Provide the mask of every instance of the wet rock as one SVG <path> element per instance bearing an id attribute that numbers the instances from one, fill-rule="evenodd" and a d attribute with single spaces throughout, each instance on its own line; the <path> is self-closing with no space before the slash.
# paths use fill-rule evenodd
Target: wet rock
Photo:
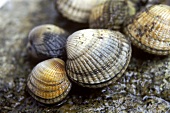
<path id="1" fill-rule="evenodd" d="M 139 66 L 140 67 L 136 70 L 131 68 L 125 74 L 125 78 L 122 80 L 125 85 L 126 83 L 127 89 L 127 91 L 135 95 L 141 96 L 150 95 L 156 95 L 165 99 L 169 101 L 170 101 L 169 93 L 170 91 L 170 82 L 169 77 L 170 79 L 170 74 L 168 70 L 170 70 L 169 65 L 170 58 L 168 57 L 167 57 L 163 59 L 158 57 L 154 57 L 152 61 L 148 60 L 142 63 L 141 67 Z M 131 62 L 133 65 L 133 60 Z M 138 61 L 140 60 L 139 58 Z M 133 71 L 134 70 L 136 71 Z"/>

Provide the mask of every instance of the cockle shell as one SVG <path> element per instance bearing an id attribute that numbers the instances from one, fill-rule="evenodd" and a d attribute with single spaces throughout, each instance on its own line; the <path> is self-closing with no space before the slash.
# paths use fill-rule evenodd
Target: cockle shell
<path id="1" fill-rule="evenodd" d="M 134 4 L 128 0 L 110 0 L 98 5 L 92 9 L 91 14 L 89 20 L 90 29 L 91 28 L 104 28 L 117 30 L 121 28 L 123 24 L 127 17 L 134 15 L 136 11 Z"/>
<path id="2" fill-rule="evenodd" d="M 129 63 L 131 56 L 131 45 L 128 39 L 124 37 L 121 33 L 117 31 L 113 31 L 102 29 L 84 29 L 86 30 L 81 30 L 76 32 L 69 36 L 67 42 L 66 46 L 66 50 L 68 55 L 68 58 L 66 62 L 66 70 L 69 78 L 80 85 L 86 87 L 94 88 L 103 87 L 114 82 L 120 78 L 126 69 Z"/>
<path id="3" fill-rule="evenodd" d="M 56 0 L 56 7 L 61 14 L 65 17 L 67 17 L 67 18 L 76 22 L 83 23 L 87 23 L 88 21 L 91 9 L 95 6 L 108 0 Z"/>
<path id="4" fill-rule="evenodd" d="M 28 53 L 29 53 L 35 58 L 42 59 L 46 59 L 56 57 L 60 58 L 64 58 L 64 56 L 66 56 L 65 46 L 66 44 L 66 40 L 68 36 L 68 33 L 64 30 L 61 28 L 54 25 L 46 24 L 35 27 L 31 30 L 28 37 L 28 45 L 27 43 Z"/>
<path id="5" fill-rule="evenodd" d="M 71 88 L 71 84 L 66 75 L 65 66 L 64 61 L 61 60 L 57 58 L 52 58 L 39 63 L 39 64 L 36 65 L 28 77 L 27 83 L 28 91 L 32 97 L 36 99 L 36 100 L 46 104 L 51 104 L 56 103 L 61 101 L 66 97 L 69 92 Z"/>
<path id="6" fill-rule="evenodd" d="M 130 37 L 131 40 L 133 44 L 142 49 L 150 53 L 160 55 L 165 55 L 170 54 L 170 6 L 164 5 L 154 5 L 140 12 L 134 17 L 129 20 L 124 30 L 127 36 Z"/>

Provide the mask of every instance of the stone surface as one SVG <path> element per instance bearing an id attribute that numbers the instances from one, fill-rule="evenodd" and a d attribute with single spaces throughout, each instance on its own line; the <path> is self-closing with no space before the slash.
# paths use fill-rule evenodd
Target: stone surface
<path id="1" fill-rule="evenodd" d="M 66 99 L 61 104 L 49 105 L 45 105 L 40 103 L 35 100 L 27 93 L 26 88 L 26 83 L 27 77 L 31 70 L 36 64 L 36 62 L 28 56 L 26 50 L 27 36 L 30 30 L 34 27 L 41 24 L 54 24 L 64 28 L 70 32 L 76 31 L 76 30 L 84 28 L 88 28 L 88 26 L 84 24 L 80 24 L 69 21 L 63 17 L 55 11 L 53 1 L 51 0 L 28 0 L 30 1 L 22 0 L 12 0 L 0 9 L 0 77 L 0 113 L 12 112 L 24 112 L 28 113 L 33 112 L 57 112 L 61 113 L 70 112 L 87 112 L 91 113 L 96 112 L 102 113 L 107 112 L 121 112 L 125 113 L 127 112 L 131 113 L 138 112 L 149 112 L 153 113 L 160 112 L 170 112 L 170 56 L 165 56 L 163 57 L 150 55 L 144 52 L 133 47 L 133 56 L 127 70 L 122 78 L 116 83 L 107 87 L 99 89 L 91 89 L 83 88 L 74 84 L 71 91 Z"/>

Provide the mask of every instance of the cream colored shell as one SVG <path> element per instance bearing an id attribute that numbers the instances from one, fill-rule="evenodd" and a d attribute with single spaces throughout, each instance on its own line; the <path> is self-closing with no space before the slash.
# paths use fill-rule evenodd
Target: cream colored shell
<path id="1" fill-rule="evenodd" d="M 59 102 L 63 100 L 67 95 L 71 88 L 71 84 L 66 75 L 64 61 L 61 60 L 57 58 L 52 58 L 54 59 L 49 59 L 39 63 L 39 64 L 36 65 L 28 77 L 27 83 L 28 91 L 32 97 L 36 99 L 36 100 L 46 104 L 51 104 Z"/>
<path id="2" fill-rule="evenodd" d="M 129 20 L 124 30 L 127 36 L 130 37 L 131 40 L 133 44 L 147 52 L 154 54 L 161 55 L 165 55 L 170 54 L 170 6 L 164 5 L 154 5 L 140 12 L 134 17 Z"/>
<path id="3" fill-rule="evenodd" d="M 69 19 L 74 21 L 76 22 L 83 23 L 87 23 L 89 18 L 90 12 L 93 7 L 99 4 L 105 2 L 103 1 L 108 1 L 106 0 L 56 0 L 56 7 L 61 14 Z"/>
<path id="4" fill-rule="evenodd" d="M 66 64 L 66 70 L 69 78 L 78 84 L 84 87 L 96 88 L 101 87 L 107 86 L 109 84 L 113 83 L 120 78 L 126 69 L 129 63 L 131 56 L 131 45 L 128 39 L 123 36 L 120 32 L 107 30 L 103 29 L 87 29 L 83 30 L 80 30 L 76 32 L 69 36 L 67 41 L 66 48 L 68 56 L 68 58 Z"/>

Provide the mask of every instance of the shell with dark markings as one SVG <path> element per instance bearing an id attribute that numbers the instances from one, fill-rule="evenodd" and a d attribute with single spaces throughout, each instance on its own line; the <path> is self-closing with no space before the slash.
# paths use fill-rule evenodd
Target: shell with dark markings
<path id="1" fill-rule="evenodd" d="M 34 28 L 30 31 L 28 38 L 28 43 L 27 45 L 28 53 L 35 58 L 42 59 L 44 59 L 56 57 L 61 58 L 63 59 L 66 55 L 65 47 L 67 38 L 68 37 L 68 33 L 61 28 L 54 25 L 46 24 L 45 25 L 41 25 Z"/>
<path id="2" fill-rule="evenodd" d="M 69 92 L 71 88 L 71 84 L 66 75 L 64 61 L 61 60 L 57 58 L 52 58 L 54 59 L 49 59 L 42 62 L 35 66 L 28 78 L 27 83 L 28 91 L 32 97 L 36 99 L 36 100 L 46 104 L 53 104 L 61 101 L 66 97 Z"/>
<path id="3" fill-rule="evenodd" d="M 124 31 L 125 31 L 126 35 L 130 38 L 133 44 L 147 52 L 154 54 L 161 55 L 165 55 L 170 54 L 170 6 L 164 5 L 154 5 L 138 13 L 135 17 L 130 19 L 127 24 Z"/>
<path id="4" fill-rule="evenodd" d="M 65 17 L 66 17 L 71 20 L 76 22 L 83 23 L 87 23 L 88 21 L 91 9 L 95 6 L 108 0 L 56 0 L 56 7 L 59 12 L 61 12 L 61 14 Z"/>
<path id="5" fill-rule="evenodd" d="M 70 79 L 82 86 L 85 87 L 95 88 L 102 87 L 106 86 L 112 83 L 113 83 L 120 78 L 126 69 L 129 63 L 131 56 L 131 45 L 128 39 L 123 36 L 120 32 L 101 29 L 84 29 L 86 30 L 81 30 L 76 32 L 69 36 L 67 42 L 66 46 L 66 50 L 68 55 L 68 58 L 66 64 L 66 70 L 68 75 Z"/>
<path id="6" fill-rule="evenodd" d="M 92 9 L 91 14 L 89 20 L 90 29 L 91 28 L 102 28 L 113 29 L 117 30 L 121 28 L 123 24 L 126 19 L 127 18 L 135 14 L 136 12 L 136 10 L 134 4 L 128 0 L 109 0 L 97 6 Z"/>

